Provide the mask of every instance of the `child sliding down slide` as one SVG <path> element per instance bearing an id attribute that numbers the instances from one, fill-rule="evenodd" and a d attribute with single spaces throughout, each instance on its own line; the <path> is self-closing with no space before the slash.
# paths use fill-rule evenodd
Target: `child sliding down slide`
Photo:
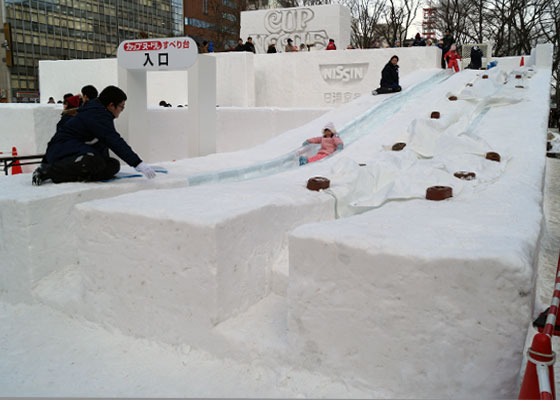
<path id="1" fill-rule="evenodd" d="M 305 156 L 301 156 L 299 160 L 300 165 L 304 165 L 312 162 L 317 161 L 328 156 L 333 153 L 337 150 L 341 150 L 343 147 L 343 142 L 337 134 L 333 123 L 329 121 L 325 126 L 323 130 L 323 136 L 311 138 L 307 140 L 303 143 L 303 147 L 309 144 L 322 144 L 317 154 L 309 159 Z"/>

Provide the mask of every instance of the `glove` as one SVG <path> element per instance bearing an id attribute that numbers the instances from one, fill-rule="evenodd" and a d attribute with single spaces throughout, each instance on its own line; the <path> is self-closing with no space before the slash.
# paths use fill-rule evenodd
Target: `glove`
<path id="1" fill-rule="evenodd" d="M 343 144 L 339 144 L 339 146 L 338 144 L 336 150 L 342 150 L 343 148 Z"/>
<path id="2" fill-rule="evenodd" d="M 303 146 L 309 145 L 309 141 L 307 140 L 306 140 L 302 143 L 302 147 Z"/>
<path id="3" fill-rule="evenodd" d="M 156 173 L 152 167 L 147 164 L 143 162 L 142 162 L 136 166 L 135 170 L 142 173 L 146 177 L 149 179 L 152 179 L 156 177 Z"/>

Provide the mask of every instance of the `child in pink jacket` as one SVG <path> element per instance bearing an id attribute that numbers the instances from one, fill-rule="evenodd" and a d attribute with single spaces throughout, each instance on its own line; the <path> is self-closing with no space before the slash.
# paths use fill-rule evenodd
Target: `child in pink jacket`
<path id="1" fill-rule="evenodd" d="M 310 144 L 321 144 L 321 147 L 316 155 L 308 159 L 307 157 L 303 156 L 300 157 L 300 165 L 302 165 L 316 161 L 317 161 L 333 153 L 337 150 L 343 148 L 343 142 L 337 134 L 333 123 L 329 121 L 325 126 L 323 130 L 323 136 L 311 138 L 307 140 L 303 144 L 303 146 Z"/>

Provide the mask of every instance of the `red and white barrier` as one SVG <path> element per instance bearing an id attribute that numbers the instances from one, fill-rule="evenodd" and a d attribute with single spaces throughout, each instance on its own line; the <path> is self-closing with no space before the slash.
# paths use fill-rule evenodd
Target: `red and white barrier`
<path id="1" fill-rule="evenodd" d="M 543 332 L 536 333 L 527 355 L 528 361 L 518 399 L 553 400 L 555 399 L 554 371 L 555 353 L 552 349 L 551 338 L 554 333 L 555 324 L 560 304 L 560 258 L 559 256 L 557 268 L 554 293 L 547 317 L 545 326 Z"/>

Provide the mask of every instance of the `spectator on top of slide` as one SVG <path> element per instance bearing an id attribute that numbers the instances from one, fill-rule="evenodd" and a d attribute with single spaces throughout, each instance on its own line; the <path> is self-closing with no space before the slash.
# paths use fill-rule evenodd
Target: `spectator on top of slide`
<path id="1" fill-rule="evenodd" d="M 421 37 L 420 33 L 417 33 L 414 40 L 412 44 L 412 46 L 426 46 L 426 44 L 425 40 Z"/>
<path id="2" fill-rule="evenodd" d="M 481 49 L 476 45 L 471 48 L 470 57 L 471 60 L 469 65 L 468 68 L 473 69 L 477 69 L 477 70 L 482 68 L 482 59 L 483 53 Z"/>
<path id="3" fill-rule="evenodd" d="M 297 47 L 296 49 L 294 45 L 293 47 L 293 40 L 290 38 L 287 39 L 287 44 L 285 47 L 285 52 L 297 52 Z"/>
<path id="4" fill-rule="evenodd" d="M 234 50 L 235 51 L 245 51 L 245 47 L 243 43 L 243 39 L 241 38 L 239 38 L 237 44 L 237 45 Z"/>
<path id="5" fill-rule="evenodd" d="M 245 51 L 254 53 L 255 54 L 256 54 L 256 50 L 254 45 L 252 41 L 252 37 L 248 37 L 248 38 L 244 46 L 245 46 Z"/>
<path id="6" fill-rule="evenodd" d="M 336 50 L 336 47 L 334 39 L 329 39 L 329 42 L 326 48 L 326 50 Z"/>

